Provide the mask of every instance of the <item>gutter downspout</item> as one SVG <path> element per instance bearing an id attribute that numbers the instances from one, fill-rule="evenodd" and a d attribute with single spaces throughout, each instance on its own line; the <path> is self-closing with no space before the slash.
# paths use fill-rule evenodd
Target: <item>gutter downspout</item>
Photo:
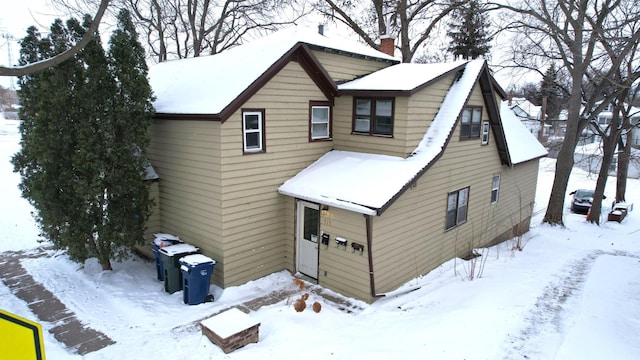
<path id="1" fill-rule="evenodd" d="M 366 228 L 366 236 L 367 240 L 369 273 L 370 281 L 371 296 L 374 298 L 380 298 L 386 296 L 383 294 L 377 294 L 375 288 L 375 283 L 373 266 L 372 247 L 372 242 L 371 215 L 363 214 L 365 218 Z"/>

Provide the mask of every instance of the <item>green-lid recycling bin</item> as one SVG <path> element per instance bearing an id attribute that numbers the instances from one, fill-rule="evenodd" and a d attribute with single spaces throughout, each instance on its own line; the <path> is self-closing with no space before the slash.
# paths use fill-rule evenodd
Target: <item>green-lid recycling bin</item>
<path id="1" fill-rule="evenodd" d="M 160 248 L 159 250 L 159 254 L 163 264 L 164 274 L 164 287 L 165 291 L 171 294 L 172 293 L 182 290 L 182 275 L 180 268 L 179 259 L 185 256 L 198 253 L 198 248 L 190 244 L 182 243 Z"/>
<path id="2" fill-rule="evenodd" d="M 182 273 L 183 289 L 183 300 L 185 304 L 194 305 L 200 304 L 204 302 L 213 301 L 213 296 L 209 294 L 211 277 L 213 272 L 216 261 L 202 254 L 195 254 L 182 257 L 179 261 L 181 265 L 180 268 Z"/>

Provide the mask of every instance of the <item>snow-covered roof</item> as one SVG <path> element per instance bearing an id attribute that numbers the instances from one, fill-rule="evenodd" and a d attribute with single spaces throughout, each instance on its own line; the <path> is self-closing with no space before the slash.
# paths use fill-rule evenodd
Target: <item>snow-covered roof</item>
<path id="1" fill-rule="evenodd" d="M 294 26 L 248 43 L 214 55 L 163 62 L 150 67 L 149 73 L 150 83 L 156 97 L 154 104 L 157 113 L 178 114 L 218 114 L 290 50 L 299 43 L 326 48 L 357 55 L 393 61 L 398 61 L 390 56 L 358 42 L 337 37 L 330 38 L 306 27 Z"/>
<path id="2" fill-rule="evenodd" d="M 485 66 L 485 60 L 472 60 L 455 66 L 463 65 L 465 70 L 459 80 L 450 87 L 434 119 L 419 144 L 409 157 L 405 158 L 393 156 L 334 150 L 329 152 L 280 186 L 279 192 L 286 195 L 364 214 L 376 215 L 423 170 L 432 164 L 445 147 L 459 115 Z M 511 116 L 503 126 L 512 165 L 546 155 L 546 151 L 511 112 Z M 436 68 L 429 64 L 418 65 L 414 64 L 410 67 L 416 71 L 404 75 L 416 77 L 421 65 L 425 69 Z M 446 72 L 456 67 L 447 65 L 439 67 L 439 71 Z M 372 81 L 367 85 L 370 90 L 380 85 Z M 406 81 L 407 89 L 419 82 Z M 399 80 L 390 85 L 391 87 L 404 82 Z M 402 66 L 400 72 L 410 68 Z"/>
<path id="3" fill-rule="evenodd" d="M 534 119 L 539 118 L 541 110 L 541 106 L 537 106 L 532 103 L 525 98 L 513 98 L 509 101 L 511 102 L 510 109 L 517 115 L 521 117 L 528 117 Z"/>
<path id="4" fill-rule="evenodd" d="M 506 142 L 512 164 L 517 164 L 541 157 L 546 156 L 548 152 L 532 134 L 528 130 L 509 108 L 507 102 L 502 102 L 500 109 L 500 114 Z"/>
<path id="5" fill-rule="evenodd" d="M 200 324 L 213 332 L 222 339 L 226 339 L 244 330 L 260 324 L 257 320 L 253 319 L 247 314 L 235 308 L 232 308 L 202 321 Z"/>
<path id="6" fill-rule="evenodd" d="M 423 138 L 410 157 L 405 158 L 392 156 L 333 150 L 325 155 L 282 185 L 278 191 L 283 194 L 365 214 L 374 215 L 409 183 L 423 169 L 432 163 L 444 148 L 458 116 L 477 80 L 480 72 L 484 67 L 484 60 L 475 60 L 467 63 L 460 79 L 452 85 L 447 93 L 439 110 Z"/>
<path id="7" fill-rule="evenodd" d="M 344 83 L 338 86 L 338 89 L 342 91 L 348 90 L 383 91 L 410 91 L 415 89 L 458 67 L 462 66 L 466 63 L 460 60 L 459 62 L 427 64 L 405 63 L 399 64 L 385 68 L 368 75 L 361 78 Z"/>

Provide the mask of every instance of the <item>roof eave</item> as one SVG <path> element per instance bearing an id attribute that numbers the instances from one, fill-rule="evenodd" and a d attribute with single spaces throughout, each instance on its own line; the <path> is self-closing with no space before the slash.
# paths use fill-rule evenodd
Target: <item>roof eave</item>
<path id="1" fill-rule="evenodd" d="M 210 121 L 221 121 L 220 114 L 198 114 L 176 113 L 172 113 L 156 112 L 153 116 L 153 120 L 187 120 Z"/>
<path id="2" fill-rule="evenodd" d="M 304 43 L 298 42 L 272 65 L 237 97 L 226 106 L 220 113 L 221 122 L 224 122 L 256 93 L 260 89 L 264 86 L 291 61 L 298 62 L 300 65 L 311 78 L 330 101 L 333 101 L 333 97 L 337 95 L 337 89 L 335 84 L 328 74 L 305 45 Z"/>

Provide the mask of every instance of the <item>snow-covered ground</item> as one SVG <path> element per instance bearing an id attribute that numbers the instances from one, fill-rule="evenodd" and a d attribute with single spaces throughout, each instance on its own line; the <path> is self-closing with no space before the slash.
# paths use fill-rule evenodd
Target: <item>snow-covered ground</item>
<path id="1" fill-rule="evenodd" d="M 63 253 L 52 253 L 51 258 L 25 259 L 23 265 L 35 279 L 45 285 L 81 320 L 115 340 L 116 344 L 84 356 L 88 359 L 291 359 L 358 359 L 362 358 L 439 359 L 637 359 L 640 353 L 640 213 L 637 206 L 621 224 L 603 221 L 601 226 L 586 224 L 584 216 L 568 211 L 569 196 L 566 201 L 565 228 L 540 225 L 553 179 L 554 161 L 543 158 L 540 168 L 539 183 L 531 231 L 523 237 L 524 251 L 512 250 L 513 240 L 484 251 L 482 276 L 471 281 L 468 276 L 471 263 L 458 259 L 448 262 L 426 276 L 412 280 L 400 291 L 371 305 L 352 300 L 359 308 L 348 312 L 312 293 L 308 303 L 319 301 L 324 306 L 319 314 L 308 309 L 299 314 L 286 301 L 261 308 L 249 315 L 260 322 L 260 341 L 227 355 L 203 336 L 193 322 L 229 307 L 276 290 L 293 289 L 292 276 L 285 271 L 236 287 L 222 289 L 212 286 L 215 302 L 192 306 L 183 305 L 181 292 L 168 295 L 157 280 L 153 263 L 136 260 L 114 263 L 114 272 L 102 272 L 96 261 L 90 260 L 83 266 L 70 262 Z M 20 148 L 16 121 L 0 120 L 0 251 L 29 249 L 39 246 L 37 229 L 30 215 L 31 207 L 20 195 L 17 185 L 20 177 L 13 173 L 9 158 Z M 28 319 L 37 320 L 23 301 L 13 296 L 5 285 L 0 282 L 0 307 Z M 78 359 L 83 357 L 70 353 L 44 330 L 45 349 L 48 359 Z M 571 174 L 569 189 L 595 187 L 595 177 L 577 169 Z M 629 179 L 627 195 L 630 202 L 640 204 L 640 181 Z M 610 177 L 606 193 L 609 199 L 614 199 L 615 179 Z M 52 324 L 42 322 L 43 330 L 51 329 Z"/>

